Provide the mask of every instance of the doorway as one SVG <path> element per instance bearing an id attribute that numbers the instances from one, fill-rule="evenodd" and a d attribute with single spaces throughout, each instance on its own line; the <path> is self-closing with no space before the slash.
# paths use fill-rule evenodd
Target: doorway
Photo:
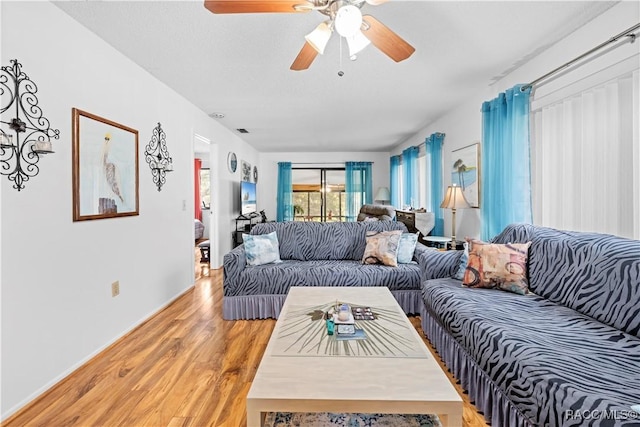
<path id="1" fill-rule="evenodd" d="M 209 240 L 209 265 L 197 265 L 199 260 L 198 250 L 195 246 L 196 241 L 194 236 L 194 255 L 192 265 L 196 265 L 194 272 L 194 282 L 199 272 L 206 271 L 210 268 L 215 268 L 219 267 L 218 232 L 218 201 L 219 193 L 217 189 L 218 181 L 218 172 L 217 167 L 218 149 L 217 145 L 207 138 L 194 132 L 192 141 L 194 172 L 191 186 L 192 190 L 191 195 L 194 212 L 193 218 L 199 217 L 196 213 L 199 209 L 201 221 L 204 226 L 203 240 Z M 200 160 L 201 166 L 197 178 L 195 174 L 195 158 Z M 200 200 L 199 205 L 195 207 L 195 200 Z"/>

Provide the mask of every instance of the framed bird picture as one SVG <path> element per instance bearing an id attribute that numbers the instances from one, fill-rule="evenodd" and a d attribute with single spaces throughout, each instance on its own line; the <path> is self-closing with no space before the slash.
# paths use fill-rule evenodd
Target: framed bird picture
<path id="1" fill-rule="evenodd" d="M 73 221 L 78 221 L 139 215 L 138 131 L 115 122 L 81 110 L 72 108 L 73 140 Z"/>
<path id="2" fill-rule="evenodd" d="M 475 143 L 468 146 L 452 151 L 451 182 L 462 188 L 464 196 L 469 204 L 472 208 L 478 208 L 480 204 L 480 143 Z"/>

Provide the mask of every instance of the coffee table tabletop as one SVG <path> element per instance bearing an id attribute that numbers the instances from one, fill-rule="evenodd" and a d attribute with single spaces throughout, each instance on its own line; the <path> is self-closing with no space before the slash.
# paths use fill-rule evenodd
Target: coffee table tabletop
<path id="1" fill-rule="evenodd" d="M 247 427 L 262 426 L 266 412 L 327 412 L 350 413 L 428 414 L 437 414 L 444 426 L 462 426 L 462 400 L 453 387 L 388 289 L 380 287 L 295 287 L 291 288 L 255 376 L 247 397 Z M 368 339 L 336 342 L 335 336 L 327 336 L 324 321 L 318 316 L 321 311 L 335 304 L 335 300 L 369 308 L 378 316 L 376 320 L 357 321 L 357 327 L 365 330 Z"/>

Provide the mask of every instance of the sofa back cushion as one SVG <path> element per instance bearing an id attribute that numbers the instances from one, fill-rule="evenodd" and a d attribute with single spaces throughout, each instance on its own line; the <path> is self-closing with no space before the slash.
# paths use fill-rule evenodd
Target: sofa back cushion
<path id="1" fill-rule="evenodd" d="M 280 256 L 281 260 L 299 260 L 303 261 L 314 260 L 362 260 L 366 244 L 365 235 L 367 230 L 382 231 L 399 230 L 406 232 L 406 226 L 402 223 L 393 221 L 357 222 L 334 222 L 330 223 L 310 222 L 295 222 L 286 222 L 260 223 L 252 228 L 250 234 L 264 234 L 276 231 L 279 243 Z"/>
<path id="2" fill-rule="evenodd" d="M 557 302 L 630 334 L 640 337 L 640 241 L 605 234 L 569 232 L 545 228 L 540 228 L 533 239 L 530 256 L 530 290 L 552 301 Z"/>
<path id="3" fill-rule="evenodd" d="M 564 305 L 627 333 L 640 337 L 640 241 L 605 234 L 565 231 L 529 225 L 518 224 L 509 226 L 498 236 L 492 240 L 497 243 L 519 243 L 532 242 L 529 251 L 529 287 L 531 291 L 549 300 Z"/>
<path id="4" fill-rule="evenodd" d="M 491 240 L 491 243 L 499 244 L 520 243 L 525 243 L 531 241 L 536 232 L 540 228 L 530 224 L 519 223 L 515 223 L 509 225 L 498 235 Z"/>

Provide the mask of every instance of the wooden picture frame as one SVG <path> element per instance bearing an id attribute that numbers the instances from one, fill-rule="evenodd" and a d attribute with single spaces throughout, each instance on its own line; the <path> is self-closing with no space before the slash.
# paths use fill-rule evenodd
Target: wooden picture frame
<path id="1" fill-rule="evenodd" d="M 478 142 L 468 146 L 452 151 L 451 160 L 451 182 L 462 188 L 465 198 L 472 208 L 479 208 L 480 204 L 480 181 L 481 177 L 480 172 L 480 143 Z"/>
<path id="2" fill-rule="evenodd" d="M 138 131 L 118 123 L 73 107 L 72 111 L 73 165 L 73 221 L 79 221 L 139 215 L 139 179 L 138 156 Z"/>

